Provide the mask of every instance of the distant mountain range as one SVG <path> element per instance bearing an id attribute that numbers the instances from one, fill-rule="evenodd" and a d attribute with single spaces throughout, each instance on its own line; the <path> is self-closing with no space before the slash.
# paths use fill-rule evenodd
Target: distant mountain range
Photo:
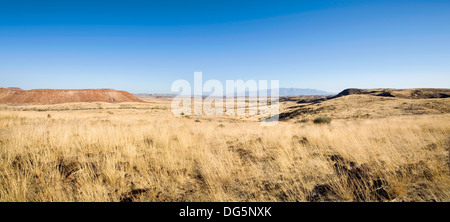
<path id="1" fill-rule="evenodd" d="M 279 96 L 310 96 L 315 95 L 313 96 L 331 95 L 335 95 L 335 93 L 332 93 L 324 91 L 313 89 L 292 88 L 279 88 Z M 269 96 L 271 95 L 271 91 L 270 88 L 267 92 L 267 95 Z M 247 91 L 245 92 L 246 96 L 248 96 L 249 92 Z M 234 94 L 237 95 L 237 93 Z"/>
<path id="2" fill-rule="evenodd" d="M 312 95 L 316 96 L 331 95 L 336 95 L 336 93 L 332 93 L 320 90 L 313 89 L 291 88 L 279 88 L 279 96 L 308 96 Z M 142 93 L 138 94 L 133 94 L 139 97 L 152 96 L 173 96 L 178 95 L 174 93 L 170 94 L 161 94 L 157 93 L 153 94 L 147 94 Z M 267 95 L 270 96 L 271 94 L 271 90 L 267 90 Z M 246 91 L 245 94 L 247 96 L 249 95 L 249 91 Z M 209 95 L 205 92 L 203 96 L 207 96 Z M 234 95 L 237 96 L 237 94 L 235 91 Z"/>
<path id="3" fill-rule="evenodd" d="M 320 90 L 312 89 L 291 88 L 280 88 L 279 91 L 279 95 L 282 96 L 298 96 L 317 95 L 335 95 L 335 93 L 332 93 Z"/>

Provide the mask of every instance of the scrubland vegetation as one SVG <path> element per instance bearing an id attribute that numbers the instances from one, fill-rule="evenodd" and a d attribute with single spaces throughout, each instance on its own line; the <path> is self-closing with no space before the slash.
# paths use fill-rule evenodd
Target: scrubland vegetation
<path id="1" fill-rule="evenodd" d="M 358 95 L 345 97 L 306 106 L 311 112 L 294 113 L 290 119 L 283 119 L 276 126 L 262 127 L 255 117 L 173 116 L 170 110 L 170 100 L 152 99 L 147 103 L 110 104 L 104 103 L 68 104 L 33 107 L 6 107 L 0 111 L 0 201 L 216 201 L 450 201 L 450 176 L 449 167 L 450 129 L 449 99 L 432 100 L 395 100 L 391 98 L 375 98 L 369 103 L 388 111 L 381 112 L 359 102 L 371 100 Z M 313 120 L 321 116 L 332 117 L 328 124 L 315 124 Z M 282 111 L 292 112 L 295 103 L 281 103 Z M 422 107 L 417 114 L 415 107 Z"/>

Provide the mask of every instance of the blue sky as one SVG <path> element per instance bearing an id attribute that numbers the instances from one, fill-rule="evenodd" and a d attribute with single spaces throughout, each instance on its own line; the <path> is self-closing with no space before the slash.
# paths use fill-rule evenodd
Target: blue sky
<path id="1" fill-rule="evenodd" d="M 0 87 L 18 86 L 25 89 L 42 88 L 111 88 L 138 93 L 169 93 L 172 82 L 178 79 L 193 80 L 193 72 L 203 71 L 203 80 L 216 79 L 224 82 L 228 79 L 280 80 L 280 87 L 312 88 L 333 92 L 352 87 L 361 88 L 405 88 L 428 87 L 450 88 L 450 1 L 263 1 L 172 1 L 42 1 L 0 0 Z"/>

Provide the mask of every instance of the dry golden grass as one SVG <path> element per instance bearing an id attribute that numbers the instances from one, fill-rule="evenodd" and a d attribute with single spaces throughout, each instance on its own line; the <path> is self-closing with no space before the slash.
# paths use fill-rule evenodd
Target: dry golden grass
<path id="1" fill-rule="evenodd" d="M 339 110 L 334 111 L 335 116 L 330 124 L 299 123 L 294 121 L 281 122 L 271 127 L 263 127 L 253 118 L 173 116 L 170 110 L 170 100 L 152 100 L 147 104 L 113 104 L 103 103 L 54 105 L 50 106 L 18 107 L 14 110 L 0 110 L 0 201 L 381 201 L 450 201 L 449 149 L 450 145 L 450 114 L 429 113 L 418 115 L 394 115 L 377 118 L 341 118 Z"/>
<path id="2" fill-rule="evenodd" d="M 286 114 L 286 119 L 301 120 L 307 119 L 311 120 L 315 117 L 320 116 L 329 116 L 335 119 L 375 119 L 396 116 L 423 115 L 436 114 L 443 114 L 450 113 L 450 98 L 428 99 L 410 99 L 374 96 L 370 95 L 350 95 L 341 97 L 313 104 L 298 104 L 294 102 L 286 102 L 284 105 L 285 108 L 281 110 L 281 115 Z"/>

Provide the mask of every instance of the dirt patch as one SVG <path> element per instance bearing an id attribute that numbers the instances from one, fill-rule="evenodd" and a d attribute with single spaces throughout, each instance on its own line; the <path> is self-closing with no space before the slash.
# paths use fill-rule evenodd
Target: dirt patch
<path id="1" fill-rule="evenodd" d="M 331 155 L 330 160 L 334 162 L 333 166 L 335 173 L 343 177 L 347 181 L 347 185 L 353 192 L 354 199 L 357 201 L 365 201 L 376 200 L 381 201 L 388 200 L 392 199 L 391 195 L 388 193 L 387 188 L 389 185 L 387 181 L 381 178 L 374 178 L 373 173 L 368 164 L 363 164 L 359 165 L 358 163 L 346 160 L 342 156 L 336 155 Z"/>
<path id="2" fill-rule="evenodd" d="M 61 159 L 56 167 L 58 167 L 57 168 L 62 176 L 67 179 L 68 178 L 75 173 L 81 170 L 81 165 L 79 162 L 73 161 L 69 161 Z"/>
<path id="3" fill-rule="evenodd" d="M 326 184 L 319 184 L 321 185 L 316 185 L 311 192 L 311 193 L 312 194 L 307 197 L 308 201 L 317 202 L 326 202 L 335 201 L 340 199 L 334 190 L 330 185 Z"/>
<path id="4" fill-rule="evenodd" d="M 393 199 L 393 195 L 389 191 L 389 183 L 382 178 L 376 177 L 374 176 L 372 171 L 367 164 L 359 164 L 345 159 L 339 155 L 332 155 L 328 157 L 334 163 L 333 168 L 335 172 L 342 180 L 343 185 L 347 187 L 347 189 L 352 191 L 353 201 L 387 201 Z M 321 201 L 342 201 L 342 197 L 339 196 L 337 191 L 331 184 L 319 184 L 314 187 L 307 199 L 314 202 Z"/>
<path id="5" fill-rule="evenodd" d="M 151 189 L 145 188 L 143 189 L 133 189 L 130 191 L 122 194 L 120 198 L 120 202 L 132 202 L 137 199 L 138 199 L 140 195 L 149 191 Z"/>
<path id="6" fill-rule="evenodd" d="M 25 156 L 17 155 L 11 163 L 11 165 L 14 169 L 21 170 L 27 168 L 26 166 L 33 166 L 34 164 L 33 160 L 28 156 L 28 158 L 26 154 Z"/>

